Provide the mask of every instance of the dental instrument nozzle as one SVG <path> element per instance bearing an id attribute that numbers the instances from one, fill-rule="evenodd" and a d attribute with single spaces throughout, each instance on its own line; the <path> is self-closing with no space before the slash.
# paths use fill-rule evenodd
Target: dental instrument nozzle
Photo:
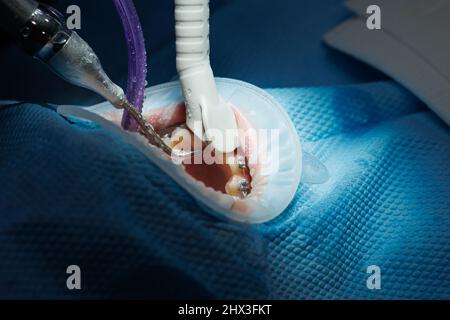
<path id="1" fill-rule="evenodd" d="M 192 156 L 195 152 L 184 152 L 170 148 L 157 133 L 151 124 L 147 122 L 140 112 L 134 106 L 128 102 L 122 89 L 111 81 L 104 71 L 98 58 L 91 47 L 80 37 L 74 31 L 63 48 L 46 63 L 59 75 L 70 83 L 86 88 L 98 93 L 110 102 L 115 108 L 122 108 L 132 116 L 139 125 L 140 131 L 150 142 L 172 157 L 184 158 Z"/>
<path id="2" fill-rule="evenodd" d="M 123 90 L 111 81 L 104 71 L 99 59 L 92 48 L 75 32 L 67 29 L 63 16 L 57 11 L 51 7 L 42 5 L 33 0 L 0 0 L 0 19 L 1 25 L 26 52 L 45 63 L 59 76 L 74 85 L 86 88 L 97 93 L 106 99 L 114 106 L 118 108 L 124 108 L 139 124 L 141 133 L 152 143 L 170 156 L 185 158 L 191 156 L 195 152 L 186 152 L 174 150 L 167 145 L 144 118 L 139 111 L 126 100 Z"/>
<path id="3" fill-rule="evenodd" d="M 40 4 L 34 0 L 0 0 L 0 25 L 25 52 L 48 65 L 54 72 L 67 81 L 75 85 L 89 89 L 99 94 L 115 105 L 119 103 L 123 91 L 110 80 L 104 71 L 97 56 L 89 45 L 75 32 L 67 28 L 64 17 L 56 10 L 48 6 Z"/>
<path id="4" fill-rule="evenodd" d="M 83 39 L 73 32 L 64 47 L 55 55 L 51 59 L 46 62 L 55 72 L 70 83 L 86 88 L 98 93 L 110 102 L 115 108 L 122 108 L 127 112 L 135 119 L 139 126 L 141 134 L 145 136 L 150 143 L 160 148 L 163 152 L 172 157 L 185 158 L 194 155 L 194 152 L 186 152 L 173 149 L 167 145 L 154 129 L 152 125 L 146 121 L 142 114 L 131 104 L 128 102 L 122 89 L 111 81 L 104 71 L 98 58 L 92 49 Z"/>

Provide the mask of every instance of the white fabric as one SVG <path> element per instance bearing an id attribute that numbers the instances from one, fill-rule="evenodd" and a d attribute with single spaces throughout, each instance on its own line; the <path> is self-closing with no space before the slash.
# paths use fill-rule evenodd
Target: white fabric
<path id="1" fill-rule="evenodd" d="M 359 15 L 346 21 L 332 31 L 325 35 L 325 41 L 330 45 L 370 64 L 397 80 L 419 97 L 439 116 L 450 126 L 450 42 L 447 34 L 450 29 L 450 1 L 434 0 L 397 0 L 393 1 L 381 0 L 376 1 L 358 0 L 352 0 L 346 3 L 349 8 Z M 368 16 L 366 12 L 367 6 L 377 4 L 381 9 L 381 30 L 369 30 L 366 26 L 366 20 Z"/>

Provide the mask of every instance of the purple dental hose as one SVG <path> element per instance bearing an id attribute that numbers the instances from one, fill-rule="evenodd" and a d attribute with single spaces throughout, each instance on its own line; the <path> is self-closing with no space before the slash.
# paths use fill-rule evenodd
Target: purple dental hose
<path id="1" fill-rule="evenodd" d="M 142 29 L 136 9 L 132 0 L 113 0 L 123 26 L 128 50 L 128 67 L 127 96 L 127 100 L 137 108 L 141 113 L 143 106 L 145 92 L 144 92 L 146 84 L 147 68 L 145 43 Z M 124 110 L 122 121 L 122 127 L 126 130 L 133 131 L 137 131 L 138 125 L 134 119 Z"/>

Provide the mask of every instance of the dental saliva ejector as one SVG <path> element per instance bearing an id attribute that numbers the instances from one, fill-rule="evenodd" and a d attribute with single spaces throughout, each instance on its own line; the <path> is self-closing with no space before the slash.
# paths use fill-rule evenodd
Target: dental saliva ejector
<path id="1" fill-rule="evenodd" d="M 0 25 L 15 41 L 26 52 L 49 66 L 59 76 L 72 84 L 89 89 L 99 94 L 117 108 L 123 108 L 135 119 L 140 128 L 140 132 L 152 143 L 171 156 L 180 157 L 192 156 L 191 152 L 172 150 L 155 131 L 152 125 L 148 123 L 137 109 L 127 100 L 123 90 L 118 85 L 114 84 L 104 71 L 99 59 L 91 47 L 74 31 L 68 29 L 65 24 L 64 18 L 61 13 L 49 6 L 41 4 L 33 0 L 0 0 Z"/>
<path id="2" fill-rule="evenodd" d="M 238 141 L 237 136 L 237 124 L 233 110 L 218 93 L 209 57 L 210 48 L 209 41 L 209 0 L 175 0 L 176 40 L 176 49 L 177 53 L 176 62 L 187 111 L 186 124 L 196 136 L 203 140 L 203 130 L 205 130 L 206 139 L 211 142 L 214 148 L 220 152 L 225 153 L 231 152 L 237 148 Z"/>

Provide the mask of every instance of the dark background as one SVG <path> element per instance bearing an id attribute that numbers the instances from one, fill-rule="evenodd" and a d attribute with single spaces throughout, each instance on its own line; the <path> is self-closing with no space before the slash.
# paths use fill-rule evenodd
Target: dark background
<path id="1" fill-rule="evenodd" d="M 264 88 L 279 87 L 331 85 L 370 81 L 382 79 L 382 75 L 367 66 L 331 49 L 327 48 L 321 41 L 322 35 L 350 15 L 345 8 L 342 0 L 290 0 L 272 1 L 250 0 L 211 0 L 211 58 L 215 76 L 235 78 L 252 83 Z M 25 55 L 18 49 L 8 45 L 3 36 L 3 43 L 0 49 L 0 99 L 8 99 L 65 104 L 87 105 L 99 102 L 101 98 L 83 89 L 77 88 L 62 81 L 43 65 Z M 80 5 L 82 17 L 82 28 L 79 32 L 86 41 L 94 48 L 111 78 L 122 86 L 126 85 L 127 63 L 127 54 L 121 25 L 113 4 L 110 0 L 89 1 L 85 0 L 53 0 L 48 2 L 64 13 L 70 4 Z M 148 83 L 152 85 L 173 80 L 176 76 L 174 38 L 174 2 L 170 0 L 136 0 L 135 2 L 142 22 L 149 56 Z M 293 41 L 285 41 L 286 37 Z"/>

